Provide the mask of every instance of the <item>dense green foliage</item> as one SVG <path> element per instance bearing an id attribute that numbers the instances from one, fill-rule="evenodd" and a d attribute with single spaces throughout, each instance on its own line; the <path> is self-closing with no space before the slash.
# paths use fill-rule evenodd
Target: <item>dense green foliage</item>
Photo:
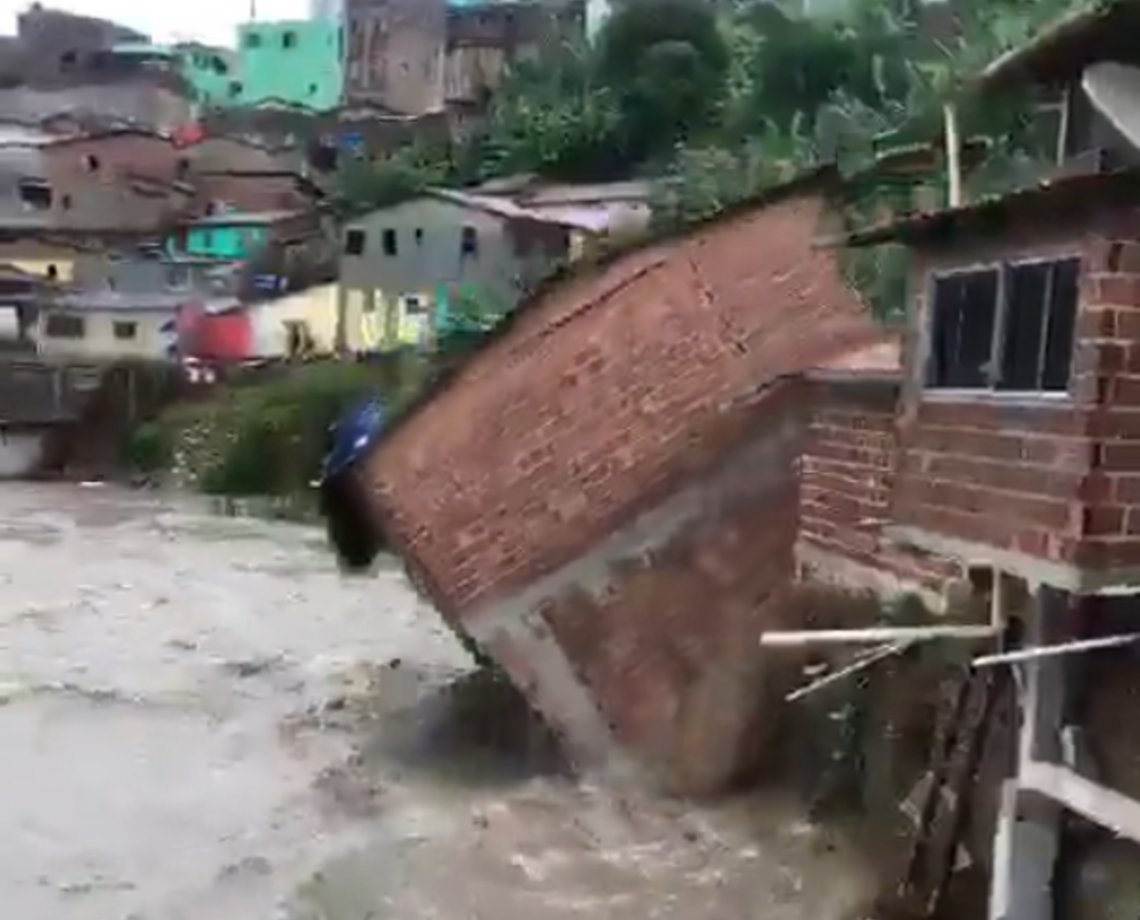
<path id="1" fill-rule="evenodd" d="M 810 164 L 827 161 L 855 170 L 870 162 L 883 142 L 938 138 L 947 101 L 957 104 L 963 136 L 989 136 L 994 154 L 975 179 L 987 191 L 1010 184 L 1032 167 L 1034 138 L 1023 107 L 968 92 L 963 81 L 1003 50 L 1022 41 L 1077 0 L 984 0 L 962 5 L 955 30 L 932 35 L 925 5 L 904 0 L 853 0 L 847 18 L 817 20 L 788 17 L 772 2 L 743 2 L 717 14 L 712 6 L 687 0 L 630 0 L 616 11 L 592 48 L 578 44 L 515 66 L 494 99 L 484 129 L 460 147 L 447 150 L 413 147 L 377 164 L 352 164 L 345 169 L 346 198 L 357 208 L 386 204 L 436 183 L 462 183 L 527 171 L 566 181 L 598 181 L 644 175 L 665 177 L 657 212 L 669 223 L 702 217 Z"/>
<path id="2" fill-rule="evenodd" d="M 563 181 L 598 181 L 639 176 L 657 177 L 654 217 L 669 226 L 706 218 L 810 166 L 835 162 L 850 178 L 845 214 L 849 225 L 864 224 L 913 204 L 914 180 L 867 170 L 884 149 L 939 138 L 951 103 L 963 138 L 987 138 L 989 156 L 969 177 L 971 195 L 998 190 L 1032 177 L 1047 146 L 1023 101 L 972 93 L 967 78 L 1006 48 L 1024 41 L 1037 27 L 1073 4 L 1073 0 L 976 0 L 951 33 L 934 39 L 922 17 L 923 4 L 906 0 L 852 0 L 849 17 L 832 20 L 789 19 L 772 2 L 740 2 L 720 12 L 694 0 L 628 0 L 615 13 L 593 47 L 573 45 L 514 67 L 493 101 L 483 130 L 458 147 L 409 146 L 380 163 L 349 162 L 341 168 L 340 204 L 351 210 L 391 204 L 436 184 L 458 184 L 527 171 Z M 134 434 L 129 449 L 135 466 L 146 471 L 182 462 L 208 492 L 286 494 L 306 491 L 328 446 L 328 427 L 351 402 L 379 388 L 398 403 L 409 398 L 442 366 L 460 357 L 502 318 L 473 303 L 458 302 L 435 356 L 406 355 L 381 365 L 320 365 L 235 384 L 217 398 L 180 407 Z M 905 252 L 887 247 L 843 253 L 845 273 L 882 318 L 897 317 L 905 292 Z M 930 186 L 934 200 L 945 200 L 945 169 L 938 162 L 920 182 Z"/>
<path id="3" fill-rule="evenodd" d="M 130 433 L 125 450 L 125 461 L 134 471 L 150 474 L 168 469 L 173 459 L 173 443 L 168 429 L 154 421 L 141 424 Z"/>
<path id="4" fill-rule="evenodd" d="M 413 355 L 400 354 L 378 363 L 323 362 L 248 373 L 201 399 L 175 405 L 153 423 L 138 430 L 133 439 L 133 452 L 142 466 L 153 468 L 174 466 L 180 476 L 207 493 L 231 495 L 293 495 L 311 493 L 310 483 L 319 476 L 321 463 L 330 445 L 330 427 L 344 411 L 364 397 L 381 392 L 395 405 L 412 398 L 419 388 L 424 372 L 421 362 Z"/>

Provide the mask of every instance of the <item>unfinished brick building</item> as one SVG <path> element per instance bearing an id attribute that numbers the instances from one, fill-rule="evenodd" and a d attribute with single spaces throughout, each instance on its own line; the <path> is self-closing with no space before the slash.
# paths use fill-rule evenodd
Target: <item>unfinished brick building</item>
<path id="1" fill-rule="evenodd" d="M 899 433 L 896 420 L 903 377 L 899 339 L 893 338 L 850 353 L 806 373 L 807 390 L 802 401 L 809 418 L 809 434 L 800 463 L 799 531 L 796 551 L 799 580 L 828 583 L 847 590 L 865 590 L 882 597 L 910 594 L 920 596 L 931 611 L 940 611 L 945 607 L 948 582 L 960 575 L 960 567 L 939 555 L 898 544 L 889 537 L 890 503 L 898 473 Z"/>
<path id="2" fill-rule="evenodd" d="M 633 752 L 673 787 L 694 791 L 719 788 L 749 764 L 762 738 L 765 674 L 756 638 L 763 627 L 783 624 L 795 568 L 799 459 L 809 438 L 807 371 L 881 339 L 882 333 L 840 277 L 834 252 L 813 246 L 825 208 L 826 174 L 782 188 L 765 201 L 678 239 L 633 252 L 589 274 L 562 282 L 520 310 L 512 324 L 382 441 L 356 472 L 372 514 L 445 618 L 496 658 L 583 761 L 601 761 L 617 747 Z"/>
<path id="3" fill-rule="evenodd" d="M 970 562 L 996 562 L 1002 569 L 1071 590 L 1096 590 L 1133 583 L 1140 571 L 1140 382 L 1140 212 L 1136 207 L 1140 173 L 1125 171 L 1072 177 L 970 207 L 918 217 L 857 235 L 855 245 L 899 239 L 914 249 L 913 298 L 900 429 L 901 457 L 891 508 L 896 538 Z"/>
<path id="4" fill-rule="evenodd" d="M 347 0 L 345 5 L 346 49 L 345 101 L 350 105 L 375 104 L 400 114 L 419 115 L 442 110 L 444 103 L 444 64 L 447 23 L 445 0 Z"/>

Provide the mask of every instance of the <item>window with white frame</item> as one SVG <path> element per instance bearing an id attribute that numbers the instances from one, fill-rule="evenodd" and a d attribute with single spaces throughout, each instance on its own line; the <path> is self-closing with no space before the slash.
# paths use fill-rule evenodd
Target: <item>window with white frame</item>
<path id="1" fill-rule="evenodd" d="M 1072 359 L 1075 323 L 1079 297 L 1080 259 L 1074 258 L 1004 263 L 932 276 L 931 288 L 931 325 L 926 381 L 928 388 L 1005 391 L 1010 392 L 1062 392 L 1068 389 Z"/>

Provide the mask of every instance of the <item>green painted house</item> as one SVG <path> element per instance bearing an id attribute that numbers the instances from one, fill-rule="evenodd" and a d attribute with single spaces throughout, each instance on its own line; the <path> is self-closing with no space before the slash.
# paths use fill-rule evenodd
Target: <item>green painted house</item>
<path id="1" fill-rule="evenodd" d="M 254 106 L 267 103 L 281 103 L 323 111 L 337 107 L 341 102 L 344 68 L 343 29 L 339 21 L 332 19 L 257 21 L 242 24 L 238 31 L 238 77 L 230 84 L 228 104 L 235 106 Z"/>
<path id="2" fill-rule="evenodd" d="M 177 57 L 178 70 L 191 86 L 197 100 L 208 106 L 219 106 L 225 104 L 230 95 L 230 88 L 237 76 L 238 60 L 233 50 L 216 48 L 195 43 L 178 44 L 173 49 Z"/>
<path id="3" fill-rule="evenodd" d="M 185 255 L 226 260 L 244 260 L 257 252 L 267 238 L 267 230 L 264 220 L 254 216 L 247 219 L 242 215 L 205 218 L 187 227 L 181 249 Z"/>
<path id="4" fill-rule="evenodd" d="M 225 105 L 230 96 L 231 87 L 237 76 L 237 58 L 231 50 L 195 43 L 182 43 L 171 46 L 136 42 L 118 44 L 111 49 L 116 60 L 142 68 L 152 66 L 179 74 L 189 84 L 195 100 L 207 106 Z"/>

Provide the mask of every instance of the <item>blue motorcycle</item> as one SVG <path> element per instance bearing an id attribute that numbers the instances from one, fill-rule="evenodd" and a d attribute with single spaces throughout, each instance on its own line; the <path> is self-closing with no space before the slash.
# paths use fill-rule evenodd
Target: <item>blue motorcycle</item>
<path id="1" fill-rule="evenodd" d="M 382 435 L 391 415 L 381 397 L 375 396 L 361 401 L 337 420 L 331 428 L 332 446 L 324 460 L 319 484 L 321 512 L 325 519 L 327 532 L 342 568 L 347 571 L 358 572 L 368 569 L 385 543 L 379 529 L 368 517 L 366 504 L 360 495 L 364 484 L 354 474 L 357 465 Z"/>

